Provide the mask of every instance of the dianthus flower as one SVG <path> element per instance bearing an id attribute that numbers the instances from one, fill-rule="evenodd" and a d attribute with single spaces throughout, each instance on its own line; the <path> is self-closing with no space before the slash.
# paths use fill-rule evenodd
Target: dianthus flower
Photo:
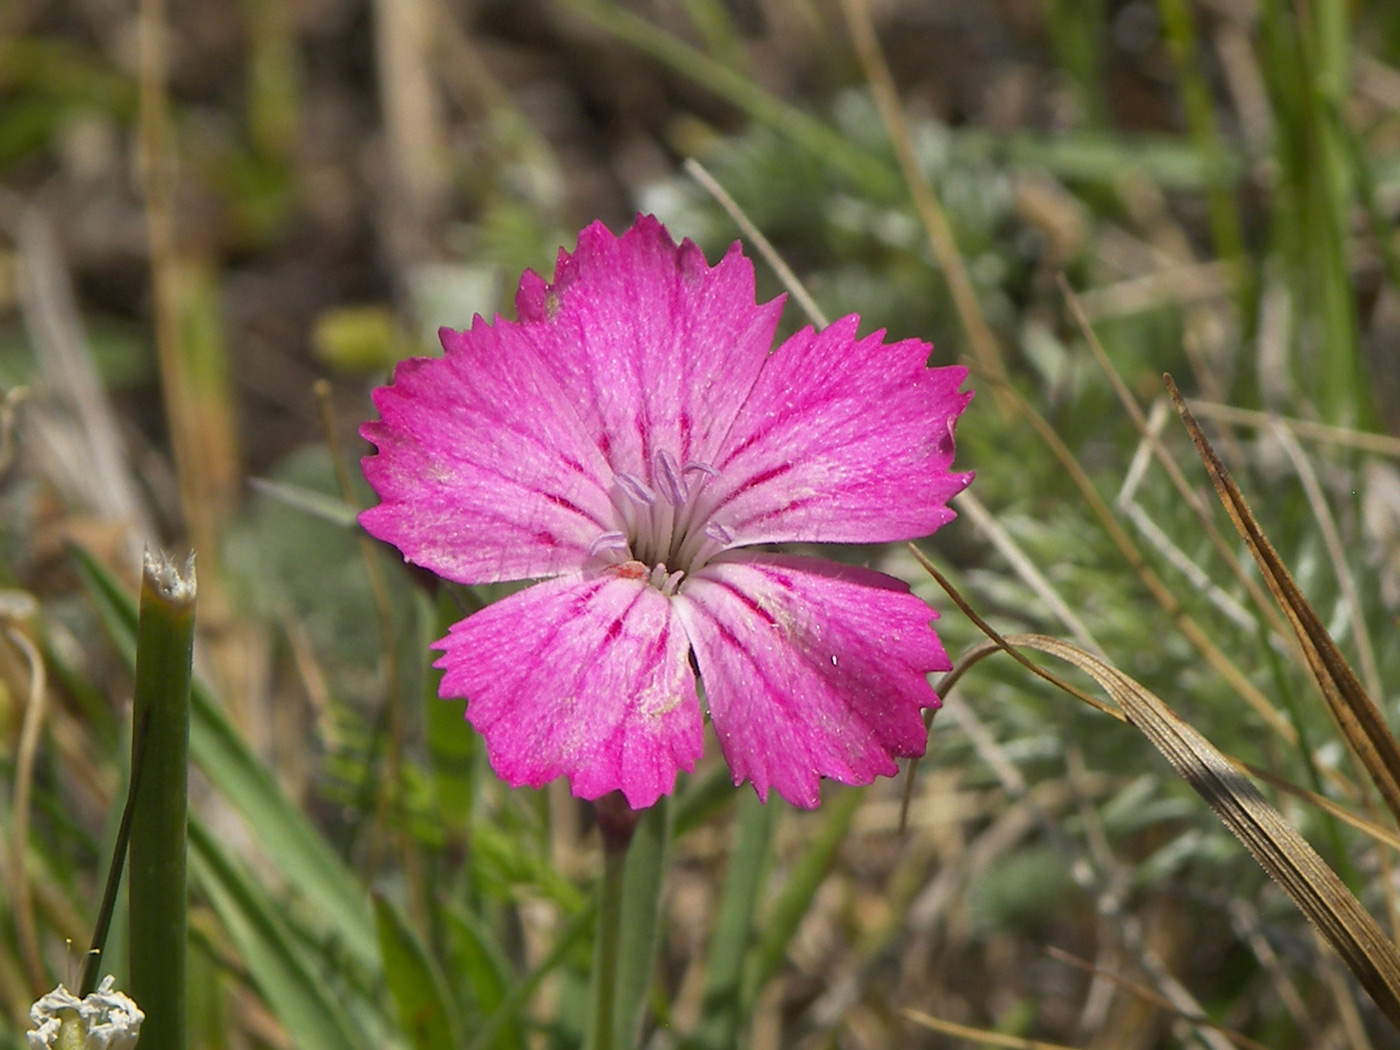
<path id="1" fill-rule="evenodd" d="M 566 775 L 576 795 L 590 800 L 619 789 L 633 809 L 652 805 L 701 755 L 703 718 L 693 667 L 697 666 L 711 720 L 736 785 L 749 779 L 763 800 L 771 788 L 797 806 L 816 806 L 822 776 L 857 785 L 896 772 L 895 757 L 922 755 L 926 736 L 920 710 L 940 703 L 925 676 L 951 666 L 930 622 L 937 615 L 904 584 L 876 571 L 761 549 L 769 543 L 883 543 L 925 536 L 955 516 L 946 504 L 972 477 L 951 472 L 954 422 L 972 394 L 959 391 L 966 369 L 926 367 L 931 346 L 915 339 L 884 344 L 882 332 L 858 339 L 855 315 L 817 332 L 807 327 L 771 350 L 783 300 L 755 305 L 754 270 L 736 243 L 714 268 L 691 241 L 676 245 L 659 221 L 644 215 L 619 238 L 598 222 L 581 232 L 575 253 L 559 252 L 553 284 L 528 270 L 516 294 L 517 321 L 475 319 L 469 331 L 441 330 L 444 358 L 405 360 L 373 398 L 381 417 L 360 431 L 379 451 L 364 460 L 365 475 L 383 502 L 360 515 L 362 526 L 413 562 L 461 584 L 541 580 L 454 625 L 440 643 L 441 696 L 467 698 L 466 718 L 483 735 L 493 769 L 510 784 L 537 786 Z"/>

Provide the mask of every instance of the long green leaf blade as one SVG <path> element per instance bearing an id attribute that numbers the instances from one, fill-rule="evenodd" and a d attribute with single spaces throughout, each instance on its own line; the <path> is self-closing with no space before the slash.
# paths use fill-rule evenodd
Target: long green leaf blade
<path id="1" fill-rule="evenodd" d="M 373 903 L 387 983 L 398 1009 L 402 1026 L 412 1045 L 419 1050 L 454 1050 L 462 1044 L 460 1020 L 446 991 L 443 978 L 421 941 L 390 901 L 376 893 Z"/>
<path id="2" fill-rule="evenodd" d="M 240 812 L 279 871 L 326 923 L 360 967 L 373 976 L 380 971 L 377 938 L 365 895 L 356 879 L 300 809 L 289 800 L 238 733 L 197 677 L 191 689 L 190 755 L 195 764 L 225 800 Z M 74 547 L 75 566 L 123 658 L 134 664 L 136 607 L 119 583 L 87 551 Z"/>
<path id="3" fill-rule="evenodd" d="M 190 823 L 191 867 L 198 884 L 242 958 L 256 986 L 301 1050 L 351 1050 L 366 1046 L 347 1019 L 347 1011 L 318 976 L 309 961 L 300 952 L 281 919 L 276 905 L 256 882 L 244 876 L 197 820 Z"/>

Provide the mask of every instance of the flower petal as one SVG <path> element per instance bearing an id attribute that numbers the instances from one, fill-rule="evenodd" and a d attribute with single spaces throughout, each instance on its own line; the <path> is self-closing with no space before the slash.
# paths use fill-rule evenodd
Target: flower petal
<path id="1" fill-rule="evenodd" d="M 581 232 L 575 253 L 559 252 L 553 285 L 531 271 L 523 276 L 517 296 L 517 316 L 583 417 L 588 431 L 616 473 L 628 473 L 661 490 L 654 476 L 656 454 L 664 452 L 680 464 L 711 461 L 771 349 L 783 300 L 755 306 L 754 271 L 737 242 L 714 268 L 709 267 L 700 249 L 687 240 L 678 247 L 655 217 L 642 216 L 619 238 L 598 221 Z"/>
<path id="2" fill-rule="evenodd" d="M 565 576 L 529 587 L 459 622 L 437 646 L 445 652 L 434 665 L 445 670 L 440 695 L 468 698 L 467 719 L 484 737 L 493 768 L 508 784 L 538 786 L 567 775 L 575 795 L 589 800 L 620 789 L 633 809 L 649 806 L 673 788 L 677 769 L 692 771 L 702 749 L 702 719 L 684 631 L 673 619 L 671 601 L 643 581 L 606 572 L 592 577 Z"/>
<path id="3" fill-rule="evenodd" d="M 608 491 L 612 475 L 557 383 L 515 325 L 498 319 L 493 327 L 478 317 L 468 332 L 441 331 L 446 357 L 412 359 L 399 364 L 392 383 L 373 392 L 382 421 L 365 423 L 360 433 L 378 447 L 378 454 L 362 461 L 365 475 L 383 502 L 359 517 L 369 533 L 398 547 L 407 560 L 461 583 L 476 583 L 540 577 L 583 568 L 590 545 L 600 534 L 618 528 Z"/>
<path id="4" fill-rule="evenodd" d="M 852 785 L 897 772 L 894 757 L 922 755 L 927 737 L 919 709 L 940 704 L 924 675 L 952 666 L 929 622 L 937 615 L 897 580 L 876 572 L 804 557 L 741 552 L 723 555 L 686 580 L 674 602 L 696 655 L 712 721 L 737 784 L 748 778 L 765 801 L 770 787 L 791 803 L 809 808 L 818 805 L 820 775 Z"/>
<path id="5" fill-rule="evenodd" d="M 721 474 L 706 488 L 703 507 L 709 519 L 732 534 L 737 545 L 771 542 L 884 542 L 924 537 L 955 516 L 946 502 L 971 480 L 971 473 L 951 474 L 954 423 L 972 395 L 957 390 L 967 373 L 963 367 L 926 368 L 930 345 L 914 339 L 884 345 L 882 331 L 856 340 L 857 317 L 848 316 L 816 334 L 809 327 L 790 337 L 769 359 L 732 428 L 716 466 Z"/>

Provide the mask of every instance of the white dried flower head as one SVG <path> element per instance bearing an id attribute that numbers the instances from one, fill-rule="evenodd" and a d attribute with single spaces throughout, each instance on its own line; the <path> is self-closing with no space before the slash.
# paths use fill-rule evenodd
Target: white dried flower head
<path id="1" fill-rule="evenodd" d="M 83 1050 L 132 1050 L 136 1047 L 144 1014 L 128 996 L 114 989 L 114 977 L 107 975 L 96 990 L 80 1001 L 62 985 L 35 1002 L 30 1009 L 30 1020 L 37 1028 L 25 1033 L 31 1050 L 50 1050 L 76 1048 Z"/>

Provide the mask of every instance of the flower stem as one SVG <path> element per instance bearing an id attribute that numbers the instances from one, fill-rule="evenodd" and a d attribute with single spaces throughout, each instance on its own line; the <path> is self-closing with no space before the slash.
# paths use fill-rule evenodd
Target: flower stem
<path id="1" fill-rule="evenodd" d="M 619 963 L 616 977 L 615 1008 L 616 1047 L 620 1050 L 630 1050 L 640 1044 L 642 1021 L 652 987 L 658 949 L 664 881 L 673 827 L 669 799 L 664 796 L 642 814 L 626 859 L 623 880 L 619 943 Z"/>
<path id="2" fill-rule="evenodd" d="M 137 785 L 133 802 L 129 843 L 130 991 L 147 1016 L 141 1034 L 141 1050 L 184 1050 L 187 1042 L 186 974 L 187 911 L 186 904 L 186 852 L 188 780 L 189 707 L 194 620 L 195 586 L 192 555 L 182 573 L 173 562 L 147 551 L 143 575 L 138 626 L 134 712 L 133 782 Z"/>
<path id="3" fill-rule="evenodd" d="M 654 969 L 665 868 L 672 828 L 668 800 L 664 797 L 649 809 L 638 811 L 630 809 L 618 791 L 599 800 L 595 806 L 604 847 L 604 870 L 601 886 L 592 985 L 593 1014 L 587 1047 L 591 1050 L 629 1050 L 636 1045 Z"/>
<path id="4" fill-rule="evenodd" d="M 630 838 L 618 847 L 607 843 L 605 835 L 604 866 L 600 892 L 592 983 L 592 1011 L 591 1028 L 586 1046 L 590 1050 L 612 1050 L 615 1043 L 615 1011 L 621 923 L 624 874 Z"/>

